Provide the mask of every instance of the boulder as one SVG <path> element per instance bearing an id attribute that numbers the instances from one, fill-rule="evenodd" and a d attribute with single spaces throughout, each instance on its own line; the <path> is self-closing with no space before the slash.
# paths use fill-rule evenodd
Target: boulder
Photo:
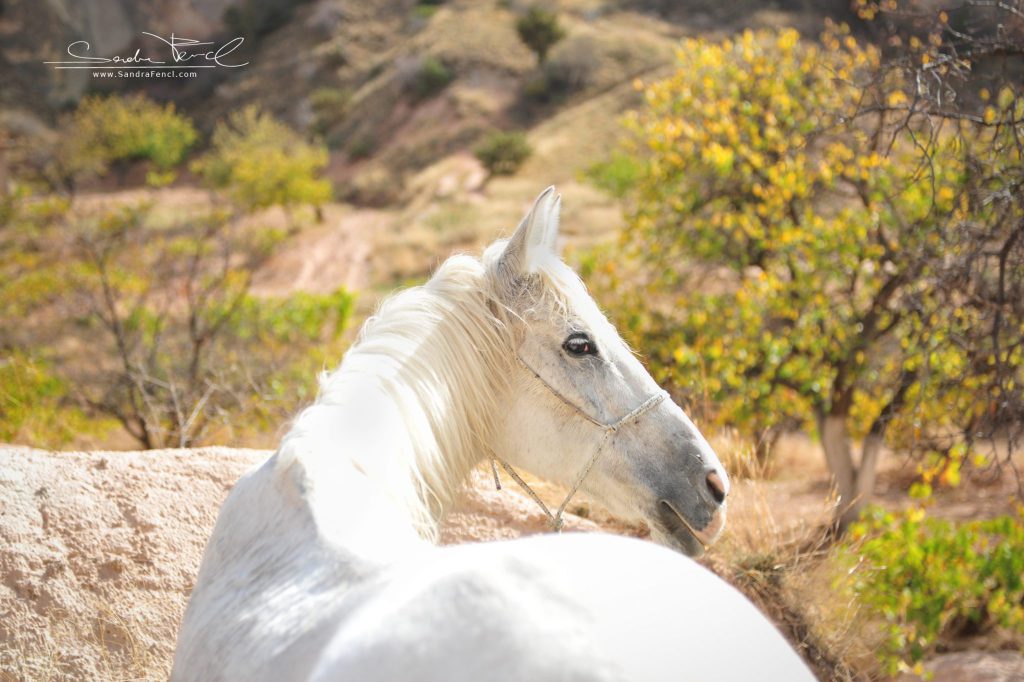
<path id="1" fill-rule="evenodd" d="M 0 680 L 165 680 L 169 674 L 177 630 L 209 535 L 223 500 L 241 474 L 266 459 L 270 452 L 213 447 L 193 450 L 158 450 L 142 452 L 50 452 L 26 448 L 0 447 Z M 451 513 L 442 529 L 442 541 L 448 543 L 513 537 L 547 530 L 545 519 L 527 496 L 514 489 L 495 491 L 493 481 L 482 472 L 475 472 L 462 505 Z M 569 515 L 566 527 L 578 530 L 597 530 L 595 523 Z"/>

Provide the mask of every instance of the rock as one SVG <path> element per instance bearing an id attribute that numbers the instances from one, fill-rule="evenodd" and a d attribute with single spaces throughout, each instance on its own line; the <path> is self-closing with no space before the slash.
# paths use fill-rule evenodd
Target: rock
<path id="1" fill-rule="evenodd" d="M 1019 682 L 1024 679 L 1024 654 L 1012 651 L 965 651 L 940 654 L 929 659 L 924 664 L 925 674 L 931 674 L 930 682 Z M 899 677 L 897 682 L 917 682 L 926 678 L 906 674 Z"/>
<path id="2" fill-rule="evenodd" d="M 216 447 L 191 450 L 77 453 L 0 446 L 0 680 L 165 680 L 169 673 L 178 626 L 220 504 L 239 476 L 268 457 L 270 452 Z M 509 538 L 548 530 L 546 520 L 535 504 L 516 489 L 494 490 L 493 479 L 476 472 L 462 504 L 450 514 L 440 534 L 444 543 Z M 595 523 L 567 514 L 566 527 L 571 530 L 597 530 Z"/>
<path id="3" fill-rule="evenodd" d="M 217 448 L 145 452 L 55 453 L 23 448 L 0 448 L 0 669 L 18 679 L 167 679 L 176 631 L 208 536 L 225 493 L 243 472 L 267 457 L 267 452 Z"/>

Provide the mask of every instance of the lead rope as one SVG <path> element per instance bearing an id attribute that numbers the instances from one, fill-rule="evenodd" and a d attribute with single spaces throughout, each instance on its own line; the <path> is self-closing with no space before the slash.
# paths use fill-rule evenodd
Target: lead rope
<path id="1" fill-rule="evenodd" d="M 651 396 L 623 417 L 610 424 L 603 423 L 585 413 L 552 386 L 520 358 L 520 362 L 528 369 L 555 395 L 581 416 L 604 429 L 604 435 L 591 457 L 579 475 L 568 493 L 554 514 L 522 477 L 503 458 L 491 457 L 491 466 L 497 491 L 502 489 L 496 463 L 500 463 L 502 467 L 512 478 L 532 499 L 548 518 L 552 530 L 559 533 L 563 526 L 563 515 L 566 508 L 579 489 L 603 451 L 607 442 L 621 426 L 634 419 L 638 418 L 667 398 L 668 394 L 663 390 Z"/>

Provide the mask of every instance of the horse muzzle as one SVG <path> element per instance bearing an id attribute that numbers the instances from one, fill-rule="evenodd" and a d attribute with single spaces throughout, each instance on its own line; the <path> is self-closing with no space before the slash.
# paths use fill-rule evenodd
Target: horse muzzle
<path id="1" fill-rule="evenodd" d="M 688 495 L 681 497 L 674 495 L 665 495 L 658 500 L 650 523 L 653 538 L 678 549 L 689 556 L 699 556 L 718 539 L 725 526 L 726 518 L 725 498 L 728 492 L 728 482 L 714 469 L 705 473 L 704 481 L 706 489 L 699 492 L 696 496 Z"/>

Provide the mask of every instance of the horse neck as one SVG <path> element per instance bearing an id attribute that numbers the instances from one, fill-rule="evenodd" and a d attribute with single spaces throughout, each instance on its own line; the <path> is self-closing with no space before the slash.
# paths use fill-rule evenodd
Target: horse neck
<path id="1" fill-rule="evenodd" d="M 402 293 L 384 304 L 377 317 L 369 322 L 337 371 L 321 379 L 321 393 L 316 403 L 301 414 L 282 445 L 283 461 L 300 460 L 311 489 L 307 497 L 322 530 L 344 544 L 365 546 L 372 553 L 391 540 L 395 547 L 436 540 L 438 525 L 472 467 L 488 454 L 498 396 L 508 375 L 511 351 L 506 324 L 494 316 L 479 264 L 451 269 L 451 259 L 427 285 Z"/>

